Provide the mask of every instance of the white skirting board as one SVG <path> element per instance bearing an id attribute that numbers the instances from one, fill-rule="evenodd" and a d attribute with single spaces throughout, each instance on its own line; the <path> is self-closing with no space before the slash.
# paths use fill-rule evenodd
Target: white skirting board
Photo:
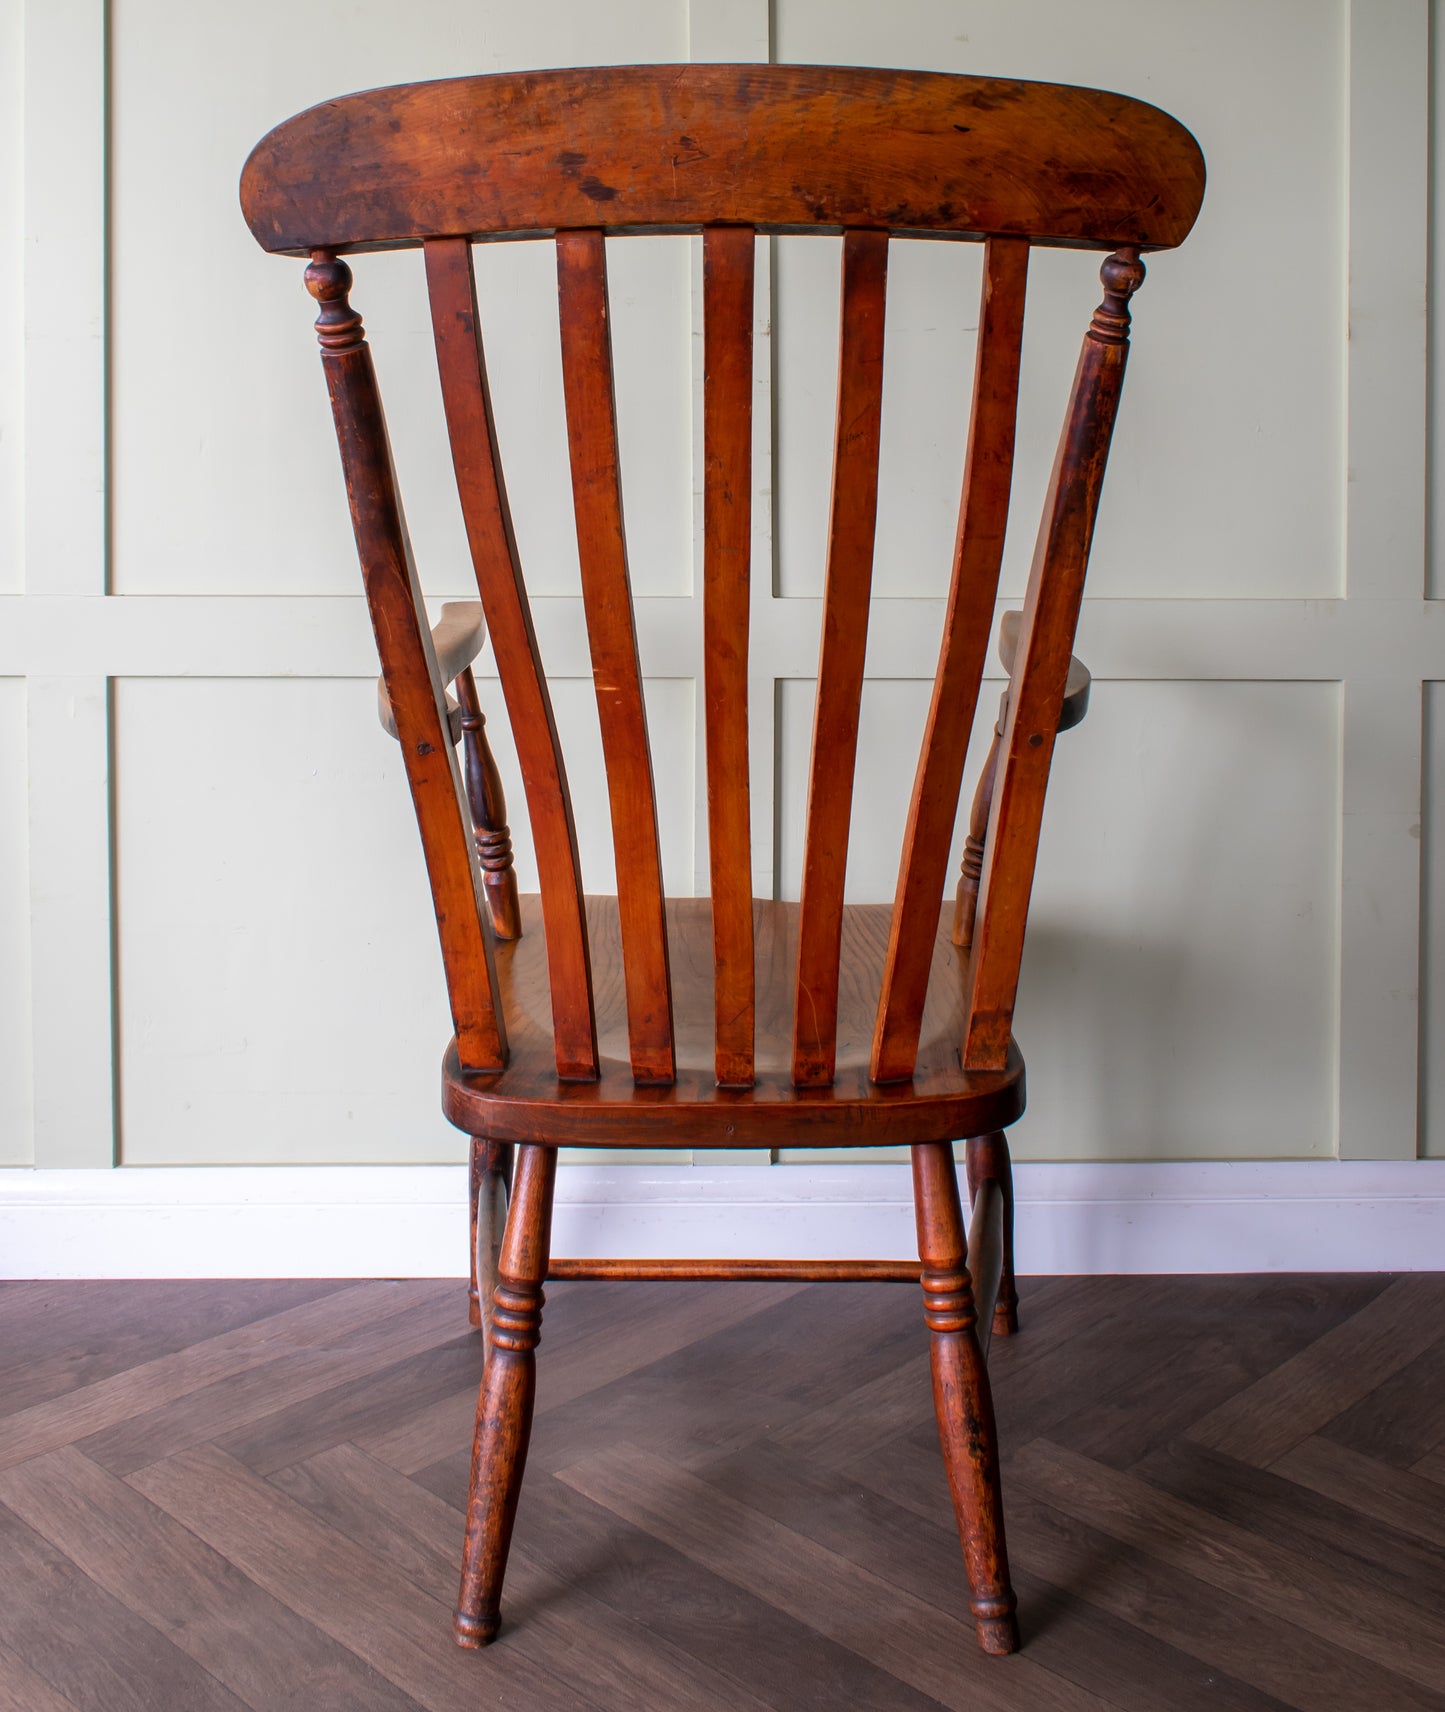
<path id="1" fill-rule="evenodd" d="M 7 1169 L 0 1173 L 0 1278 L 441 1277 L 463 1273 L 467 1245 L 466 1170 L 455 1166 Z M 1314 1160 L 1270 1163 L 1028 1164 L 1016 1166 L 1018 1269 L 1027 1274 L 1445 1270 L 1445 1161 L 1367 1163 Z M 564 1164 L 559 1174 L 553 1250 L 557 1256 L 895 1258 L 915 1255 L 909 1168 L 902 1164 L 746 1165 L 643 1164 Z"/>

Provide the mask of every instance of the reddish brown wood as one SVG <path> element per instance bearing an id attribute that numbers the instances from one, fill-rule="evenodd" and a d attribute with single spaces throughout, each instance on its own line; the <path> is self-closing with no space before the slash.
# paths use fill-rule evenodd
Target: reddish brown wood
<path id="1" fill-rule="evenodd" d="M 474 1328 L 485 1330 L 490 1315 L 491 1295 L 496 1285 L 501 1243 L 505 1227 L 513 1167 L 513 1146 L 472 1136 L 469 1158 L 470 1240 L 468 1321 Z"/>
<path id="2" fill-rule="evenodd" d="M 470 1478 L 462 1579 L 453 1623 L 459 1646 L 484 1646 L 495 1637 L 500 1621 L 500 1597 L 530 1435 L 535 1396 L 535 1350 L 540 1338 L 557 1156 L 554 1147 L 523 1147 L 518 1157 L 514 1199 L 501 1252 L 488 1332 L 488 1355 L 479 1398 Z"/>
<path id="3" fill-rule="evenodd" d="M 808 66 L 697 64 L 530 72 L 455 79 L 369 91 L 317 106 L 281 125 L 257 146 L 242 175 L 242 207 L 261 246 L 298 255 L 313 247 L 399 247 L 439 234 L 529 234 L 581 227 L 694 229 L 712 223 L 807 231 L 860 226 L 891 230 L 1028 237 L 1055 245 L 1168 247 L 1184 241 L 1203 197 L 1205 163 L 1190 133 L 1159 109 L 1117 94 L 1063 86 L 925 72 Z"/>
<path id="4" fill-rule="evenodd" d="M 505 800 L 500 775 L 486 735 L 485 722 L 470 665 L 456 677 L 463 737 L 464 771 L 477 851 L 493 925 L 499 938 L 511 940 L 521 936 L 520 910 Z"/>
<path id="5" fill-rule="evenodd" d="M 793 1033 L 793 1077 L 799 1087 L 824 1087 L 832 1080 L 835 1063 L 840 939 L 876 522 L 888 240 L 886 232 L 849 230 L 843 244 L 838 395 L 828 551 L 801 890 L 798 971 Z"/>
<path id="6" fill-rule="evenodd" d="M 1011 490 L 1028 246 L 1018 239 L 995 239 L 986 246 L 970 428 L 950 590 L 932 696 L 904 836 L 889 949 L 880 995 L 871 1069 L 876 1081 L 906 1081 L 913 1073 L 938 901 L 944 890 L 966 752 L 973 725 L 1003 553 Z"/>
<path id="7" fill-rule="evenodd" d="M 611 811 L 633 1074 L 639 1085 L 667 1084 L 674 1076 L 671 1000 L 660 852 L 646 719 L 626 557 L 608 310 L 605 241 L 599 229 L 559 233 L 556 241 L 564 387 L 581 576 Z"/>
<path id="8" fill-rule="evenodd" d="M 925 1321 L 930 1331 L 933 1386 L 940 1441 L 964 1552 L 979 1643 L 986 1653 L 1005 1654 L 1018 1650 L 1019 1638 L 1004 1533 L 997 1439 L 987 1370 L 978 1340 L 966 1244 L 951 1146 L 940 1143 L 913 1147 L 913 1173 Z"/>
<path id="9" fill-rule="evenodd" d="M 601 1073 L 595 1082 L 559 1085 L 553 1064 L 546 964 L 536 898 L 522 897 L 523 938 L 497 946 L 498 981 L 509 1024 L 510 1061 L 505 1077 L 463 1074 L 449 1056 L 443 1072 L 443 1108 L 458 1129 L 502 1140 L 585 1147 L 636 1146 L 742 1147 L 903 1145 L 949 1135 L 983 1134 L 1013 1122 L 1024 1108 L 1023 1064 L 1016 1051 L 1002 1072 L 963 1072 L 958 1053 L 966 966 L 952 945 L 942 906 L 935 918 L 935 958 L 912 1083 L 877 1085 L 868 1076 L 878 979 L 888 944 L 890 913 L 888 906 L 850 906 L 843 918 L 837 1067 L 827 1087 L 799 1088 L 792 1080 L 790 1026 L 800 906 L 776 901 L 755 903 L 754 930 L 760 978 L 755 1083 L 751 1089 L 720 1089 L 714 1073 L 711 909 L 706 899 L 670 899 L 667 920 L 673 951 L 677 1075 L 674 1085 L 641 1090 L 632 1082 L 621 980 L 621 947 L 616 899 L 589 898 L 599 1009 Z"/>
<path id="10" fill-rule="evenodd" d="M 1024 1108 L 1023 1066 L 1010 1027 L 1052 742 L 1087 704 L 1069 652 L 1127 346 L 1128 298 L 1143 276 L 1138 249 L 1179 242 L 1197 213 L 1204 178 L 1196 144 L 1172 119 L 1117 95 L 938 75 L 802 67 L 694 67 L 526 74 L 374 92 L 320 107 L 272 133 L 248 162 L 243 197 L 254 230 L 271 249 L 317 248 L 310 275 L 369 602 L 428 861 L 457 1030 L 442 1076 L 445 1113 L 473 1138 L 475 1288 L 486 1292 L 511 1145 L 523 1150 L 499 1258 L 477 1427 L 457 1633 L 464 1646 L 492 1638 L 529 1431 L 557 1147 L 911 1146 L 937 1415 L 983 1647 L 1017 1646 L 1000 1507 L 997 1446 L 976 1303 L 1012 1330 L 1012 1181 L 1003 1130 Z M 893 911 L 842 904 L 873 557 L 888 244 L 911 232 L 988 240 L 973 415 L 950 602 Z M 746 788 L 752 229 L 844 230 L 839 405 L 801 904 L 752 901 Z M 704 567 L 712 899 L 665 901 L 623 526 L 607 305 L 605 233 L 704 227 Z M 443 694 L 410 563 L 374 377 L 336 249 L 394 248 L 424 242 L 444 403 L 468 536 L 523 774 L 542 887 L 492 956 Z M 469 238 L 556 233 L 564 386 L 583 589 L 608 778 L 620 895 L 584 903 L 565 773 L 511 529 L 482 357 Z M 1114 246 L 1078 370 L 1016 640 L 1008 701 L 976 852 L 981 878 L 968 958 L 955 952 L 940 907 L 965 746 L 978 694 L 1006 512 L 1026 259 L 1031 244 Z M 726 1259 L 559 1262 L 551 1270 L 575 1276 L 911 1276 L 893 1263 Z M 500 863 L 506 820 L 470 674 L 448 656 L 480 825 Z M 974 1227 L 966 1240 L 949 1136 L 968 1136 Z"/>
<path id="11" fill-rule="evenodd" d="M 996 777 L 999 747 L 1006 709 L 1007 692 L 1004 692 L 988 753 L 975 790 L 956 892 L 952 935 L 953 943 L 961 949 L 971 948 L 986 832 Z"/>
<path id="12" fill-rule="evenodd" d="M 1128 353 L 1129 299 L 1145 277 L 1137 252 L 1128 249 L 1106 259 L 1100 272 L 1106 293 L 1086 335 L 1046 500 L 1023 613 L 988 830 L 976 918 L 963 1059 L 970 1068 L 1000 1068 L 1006 1060 L 1045 793 L 1054 742 L 1062 712 L 1093 528 Z"/>
<path id="13" fill-rule="evenodd" d="M 753 1082 L 755 997 L 748 731 L 748 646 L 750 617 L 752 408 L 755 233 L 749 228 L 711 228 L 704 233 L 704 684 L 709 850 L 714 933 L 716 1077 L 720 1086 L 747 1087 Z"/>
<path id="14" fill-rule="evenodd" d="M 996 778 L 998 756 L 1007 710 L 1007 692 L 1004 692 L 985 764 L 974 795 L 955 899 L 953 943 L 961 948 L 971 947 L 988 822 Z M 1080 723 L 1088 711 L 1091 683 L 1090 673 L 1075 656 L 1070 660 L 1063 703 L 1057 729 L 1059 733 Z M 999 653 L 1006 671 L 1012 674 L 1022 613 L 1006 612 L 1001 620 Z"/>
<path id="15" fill-rule="evenodd" d="M 716 1280 L 834 1282 L 916 1282 L 921 1274 L 919 1262 L 880 1260 L 784 1260 L 780 1259 L 700 1260 L 684 1258 L 627 1259 L 570 1257 L 552 1259 L 548 1273 L 549 1281 L 601 1279 L 635 1281 L 711 1281 Z"/>
<path id="16" fill-rule="evenodd" d="M 992 1316 L 992 1335 L 1012 1335 L 1018 1331 L 1018 1301 L 1014 1263 L 1014 1195 L 1010 1152 L 1004 1130 L 970 1138 L 967 1144 L 967 1172 L 970 1194 L 975 1200 L 986 1183 L 998 1185 L 1001 1207 L 1000 1265 Z"/>
<path id="17" fill-rule="evenodd" d="M 465 241 L 444 239 L 426 244 L 426 267 L 441 387 L 461 508 L 526 791 L 530 826 L 542 889 L 557 1075 L 564 1080 L 585 1080 L 597 1075 L 597 1048 L 585 912 L 571 801 L 546 680 L 541 665 L 498 456 L 477 308 L 470 246 Z"/>
<path id="18" fill-rule="evenodd" d="M 394 715 L 427 860 L 460 1062 L 472 1070 L 501 1070 L 507 1059 L 502 1015 L 493 1002 L 495 986 L 491 946 L 481 926 L 479 873 L 462 815 L 461 784 L 447 721 L 444 692 L 431 664 L 429 629 L 416 579 L 396 488 L 379 391 L 360 316 L 350 307 L 351 270 L 335 257 L 318 251 L 306 271 L 306 286 L 321 308 L 316 325 L 347 488 L 355 538 L 387 693 Z"/>

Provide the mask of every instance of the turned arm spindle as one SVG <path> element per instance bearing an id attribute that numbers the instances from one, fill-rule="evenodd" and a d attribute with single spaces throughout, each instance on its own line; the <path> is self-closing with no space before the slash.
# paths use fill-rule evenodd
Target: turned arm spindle
<path id="1" fill-rule="evenodd" d="M 472 668 L 468 665 L 456 676 L 455 685 L 460 706 L 465 785 L 475 832 L 475 842 L 494 929 L 500 939 L 515 940 L 522 936 L 519 901 L 504 794 L 499 771 L 487 737 Z"/>

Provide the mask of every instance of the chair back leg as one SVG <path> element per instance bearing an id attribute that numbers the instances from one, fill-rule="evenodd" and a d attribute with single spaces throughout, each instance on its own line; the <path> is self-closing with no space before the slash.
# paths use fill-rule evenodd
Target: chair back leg
<path id="1" fill-rule="evenodd" d="M 969 1139 L 967 1146 L 967 1173 L 970 1198 L 975 1200 L 983 1182 L 992 1181 L 998 1183 L 1002 1204 L 1002 1264 L 992 1319 L 992 1336 L 1012 1335 L 1018 1331 L 1018 1301 L 1014 1265 L 1014 1198 L 1010 1154 L 1005 1132 L 996 1131 Z"/>
<path id="2" fill-rule="evenodd" d="M 935 1143 L 912 1147 L 914 1189 L 925 1320 L 931 1335 L 931 1368 L 940 1441 L 960 1534 L 980 1647 L 987 1653 L 1004 1654 L 1018 1650 L 1019 1638 L 1005 1542 L 996 1429 L 986 1365 L 976 1332 L 976 1318 L 964 1227 L 951 1144 Z"/>
<path id="3" fill-rule="evenodd" d="M 463 1647 L 479 1647 L 493 1639 L 499 1627 L 501 1590 L 530 1435 L 535 1398 L 535 1351 L 540 1335 L 557 1160 L 555 1149 L 528 1145 L 518 1149 L 513 1199 L 507 1218 L 487 1331 L 488 1351 L 479 1397 L 472 1458 L 462 1576 L 454 1623 L 456 1639 Z"/>

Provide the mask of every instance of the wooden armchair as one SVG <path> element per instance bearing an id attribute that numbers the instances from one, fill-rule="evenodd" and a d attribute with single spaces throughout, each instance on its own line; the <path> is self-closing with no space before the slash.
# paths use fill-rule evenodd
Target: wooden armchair
<path id="1" fill-rule="evenodd" d="M 1055 736 L 1084 705 L 1070 655 L 1144 252 L 1182 242 L 1203 197 L 1203 160 L 1190 134 L 1154 107 L 1099 91 L 923 73 L 786 66 L 691 65 L 485 76 L 373 91 L 321 105 L 272 131 L 246 163 L 242 207 L 263 248 L 304 257 L 389 711 L 401 744 L 429 871 L 455 1030 L 443 1067 L 443 1109 L 472 1138 L 489 1348 L 479 1401 L 456 1636 L 467 1647 L 492 1639 L 528 1441 L 545 1279 L 550 1275 L 874 1276 L 899 1270 L 848 1263 L 552 1263 L 549 1236 L 558 1147 L 912 1147 L 920 1264 L 938 1419 L 981 1646 L 1002 1654 L 1018 1646 L 985 1353 L 990 1328 L 1013 1329 L 1008 1127 L 1024 1108 L 1023 1062 L 1010 1030 L 1042 809 Z M 890 244 L 920 238 L 983 241 L 983 287 L 963 496 L 939 658 L 891 908 L 843 904 L 876 515 L 885 297 Z M 752 897 L 747 751 L 753 276 L 758 234 L 842 232 L 842 308 L 834 472 L 801 902 Z M 704 351 L 704 692 L 711 898 L 666 900 L 622 518 L 607 299 L 607 236 L 702 231 Z M 472 243 L 512 237 L 555 242 L 566 414 L 582 582 L 616 847 L 617 896 L 583 899 L 568 785 L 498 461 L 473 277 Z M 471 553 L 524 783 L 541 890 L 513 916 L 469 830 L 505 837 L 469 671 L 460 670 L 455 713 L 443 690 L 461 658 L 426 624 L 394 479 L 375 375 L 342 252 L 422 247 L 446 417 Z M 975 814 L 970 900 L 951 935 L 944 898 L 962 773 L 992 622 L 1009 501 L 1026 271 L 1034 244 L 1102 249 L 1104 295 L 1085 334 L 1021 616 L 1004 633 L 1011 674 L 982 813 Z M 953 1141 L 967 1138 L 973 1219 L 966 1232 L 954 1169 Z M 475 720 L 469 814 L 454 748 Z M 493 1259 L 514 1148 L 515 1191 Z"/>

